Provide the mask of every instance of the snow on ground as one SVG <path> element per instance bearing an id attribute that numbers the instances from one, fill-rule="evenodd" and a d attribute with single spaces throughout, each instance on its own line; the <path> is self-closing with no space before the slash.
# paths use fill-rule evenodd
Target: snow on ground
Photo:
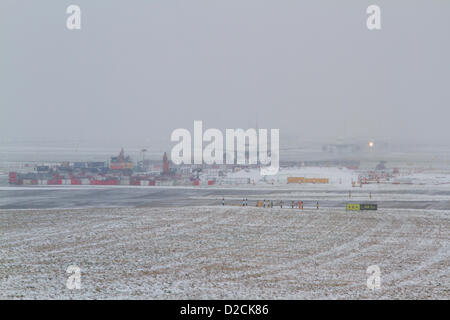
<path id="1" fill-rule="evenodd" d="M 113 208 L 93 209 L 0 211 L 0 299 L 30 299 L 103 299 L 108 298 L 143 299 L 299 299 L 304 298 L 347 299 L 384 299 L 389 298 L 450 299 L 450 217 L 447 211 L 423 210 L 382 210 L 370 212 L 349 212 L 339 209 L 301 210 L 295 209 L 274 209 L 211 206 L 207 207 L 162 208 Z M 66 269 L 70 264 L 81 267 L 81 290 L 66 289 Z M 368 290 L 366 268 L 371 265 L 378 265 L 381 270 L 381 289 L 374 291 Z"/>
<path id="2" fill-rule="evenodd" d="M 393 180 L 399 183 L 404 183 L 428 185 L 450 185 L 450 176 L 449 172 L 444 171 L 440 172 L 435 172 L 430 170 L 428 172 L 404 174 L 396 178 Z"/>
<path id="3" fill-rule="evenodd" d="M 345 168 L 331 167 L 294 167 L 290 168 L 280 168 L 278 174 L 271 176 L 262 176 L 259 169 L 256 168 L 229 173 L 225 179 L 231 180 L 250 179 L 251 183 L 263 183 L 286 184 L 288 177 L 320 178 L 325 178 L 329 179 L 329 184 L 334 185 L 342 185 L 351 186 L 352 181 L 358 181 L 358 175 L 356 171 Z"/>
<path id="4" fill-rule="evenodd" d="M 288 168 L 281 168 L 277 174 L 272 176 L 261 176 L 259 169 L 249 169 L 228 173 L 225 178 L 219 179 L 218 183 L 232 184 L 244 186 L 256 186 L 260 187 L 283 186 L 283 188 L 298 189 L 306 188 L 323 189 L 331 188 L 338 189 L 346 189 L 351 188 L 353 182 L 359 187 L 357 183 L 359 174 L 365 176 L 368 171 L 362 170 L 351 170 L 346 168 L 332 167 L 292 167 Z M 395 189 L 399 187 L 410 186 L 406 188 L 440 187 L 450 189 L 450 172 L 446 169 L 421 169 L 416 172 L 416 170 L 406 170 L 402 169 L 400 174 L 395 174 L 391 181 L 363 185 L 365 189 Z M 312 184 L 310 183 L 296 184 L 297 183 L 287 184 L 287 177 L 322 178 L 327 178 L 329 182 L 325 184 Z M 247 184 L 250 180 L 250 185 Z"/>

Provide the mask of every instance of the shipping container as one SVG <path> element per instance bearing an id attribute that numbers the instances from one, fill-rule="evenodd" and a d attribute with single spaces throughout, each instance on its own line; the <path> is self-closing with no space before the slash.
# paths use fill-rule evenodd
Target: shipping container
<path id="1" fill-rule="evenodd" d="M 71 184 L 74 185 L 81 185 L 81 181 L 80 179 L 72 178 L 71 180 Z"/>
<path id="2" fill-rule="evenodd" d="M 103 181 L 103 185 L 116 185 L 118 184 L 118 180 L 112 179 L 107 180 Z"/>
<path id="3" fill-rule="evenodd" d="M 9 183 L 12 184 L 16 184 L 17 182 L 17 176 L 16 172 L 10 172 L 9 175 Z"/>
<path id="4" fill-rule="evenodd" d="M 131 179 L 130 181 L 130 185 L 140 185 L 140 180 L 138 179 Z"/>
<path id="5" fill-rule="evenodd" d="M 329 183 L 329 179 L 327 178 L 314 178 L 296 177 L 287 177 L 287 182 L 288 184 L 293 183 L 318 183 L 325 184 Z"/>
<path id="6" fill-rule="evenodd" d="M 121 179 L 119 183 L 121 185 L 129 185 L 131 184 L 131 180 L 129 179 Z"/>

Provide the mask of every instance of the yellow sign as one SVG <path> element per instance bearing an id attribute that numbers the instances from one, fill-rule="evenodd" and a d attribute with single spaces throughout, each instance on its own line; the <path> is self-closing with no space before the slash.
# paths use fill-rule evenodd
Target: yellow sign
<path id="1" fill-rule="evenodd" d="M 360 209 L 360 204 L 351 204 L 347 203 L 346 206 L 346 210 L 357 211 L 361 210 Z"/>

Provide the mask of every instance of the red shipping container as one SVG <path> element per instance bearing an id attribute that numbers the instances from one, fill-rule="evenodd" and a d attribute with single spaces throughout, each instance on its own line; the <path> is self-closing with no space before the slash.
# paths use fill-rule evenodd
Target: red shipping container
<path id="1" fill-rule="evenodd" d="M 154 180 L 150 180 L 149 182 L 149 186 L 155 186 L 155 181 Z"/>
<path id="2" fill-rule="evenodd" d="M 209 180 L 208 183 L 208 185 L 214 185 L 215 180 L 214 182 L 214 180 Z"/>
<path id="3" fill-rule="evenodd" d="M 200 185 L 200 181 L 198 180 L 194 180 L 194 181 L 193 185 L 196 186 Z"/>
<path id="4" fill-rule="evenodd" d="M 38 180 L 36 179 L 32 179 L 31 184 L 36 185 L 38 184 Z"/>
<path id="5" fill-rule="evenodd" d="M 81 185 L 81 180 L 74 178 L 71 179 L 71 184 L 74 185 Z"/>
<path id="6" fill-rule="evenodd" d="M 17 176 L 16 172 L 10 172 L 9 175 L 9 183 L 11 184 L 15 184 L 17 181 Z"/>

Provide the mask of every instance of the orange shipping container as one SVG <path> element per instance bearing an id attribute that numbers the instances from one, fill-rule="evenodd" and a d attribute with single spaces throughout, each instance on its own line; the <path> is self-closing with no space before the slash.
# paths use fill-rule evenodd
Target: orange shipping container
<path id="1" fill-rule="evenodd" d="M 288 177 L 287 179 L 287 183 L 318 183 L 325 184 L 329 183 L 329 179 L 327 178 L 313 178 L 295 177 Z"/>
<path id="2" fill-rule="evenodd" d="M 303 177 L 288 177 L 287 180 L 288 185 L 290 183 L 303 183 L 305 178 Z"/>

